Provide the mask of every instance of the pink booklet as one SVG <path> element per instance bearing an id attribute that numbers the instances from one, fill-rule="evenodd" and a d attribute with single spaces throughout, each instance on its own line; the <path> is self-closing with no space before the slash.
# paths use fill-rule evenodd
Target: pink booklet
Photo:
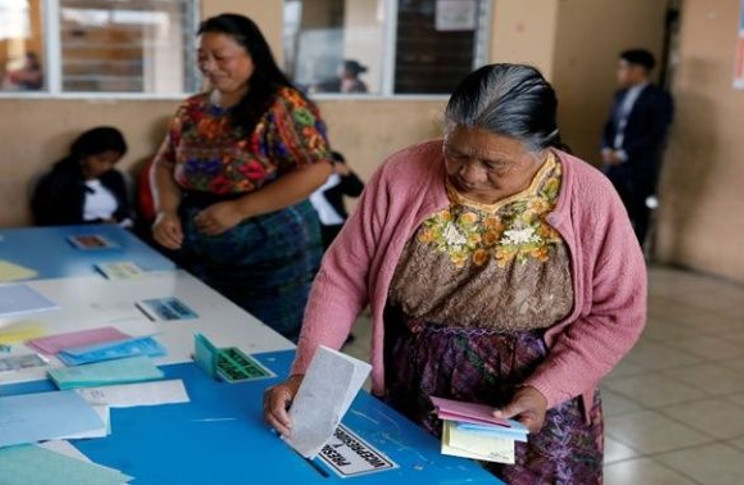
<path id="1" fill-rule="evenodd" d="M 466 422 L 476 424 L 484 424 L 497 425 L 507 427 L 511 427 L 511 423 L 506 419 L 493 416 L 494 407 L 482 404 L 470 403 L 442 398 L 436 397 L 430 397 L 437 410 L 438 417 L 442 419 Z"/>
<path id="2" fill-rule="evenodd" d="M 42 353 L 49 355 L 55 355 L 61 350 L 114 341 L 128 339 L 130 336 L 121 332 L 113 327 L 102 327 L 100 328 L 54 335 L 35 339 L 27 341 L 26 345 L 31 347 Z"/>

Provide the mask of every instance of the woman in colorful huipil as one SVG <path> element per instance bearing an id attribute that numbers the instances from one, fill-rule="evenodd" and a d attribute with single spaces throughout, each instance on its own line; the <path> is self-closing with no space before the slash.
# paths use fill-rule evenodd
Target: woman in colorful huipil
<path id="1" fill-rule="evenodd" d="M 313 286 L 291 378 L 265 392 L 264 408 L 267 421 L 284 435 L 292 432 L 285 408 L 294 395 L 317 345 L 340 348 L 359 311 L 369 302 L 372 310 L 372 391 L 435 435 L 441 433 L 441 423 L 433 413 L 432 396 L 492 405 L 496 415 L 521 420 L 531 431 L 528 443 L 517 443 L 515 465 L 486 465 L 509 484 L 598 484 L 602 481 L 603 431 L 598 383 L 634 345 L 645 323 L 646 278 L 643 258 L 622 203 L 606 178 L 597 170 L 560 149 L 554 90 L 533 67 L 496 63 L 467 76 L 455 90 L 446 108 L 445 139 L 424 143 L 394 154 L 369 182 L 358 207 L 327 254 Z"/>
<path id="2" fill-rule="evenodd" d="M 277 66 L 266 41 L 254 22 L 240 15 L 225 14 L 205 20 L 199 28 L 198 65 L 211 86 L 211 91 L 188 98 L 179 108 L 155 161 L 155 176 L 157 217 L 152 230 L 155 240 L 166 248 L 178 251 L 179 261 L 195 275 L 289 339 L 297 339 L 308 292 L 322 253 L 319 223 L 307 197 L 326 180 L 331 171 L 331 159 L 323 123 L 315 106 L 291 84 Z"/>

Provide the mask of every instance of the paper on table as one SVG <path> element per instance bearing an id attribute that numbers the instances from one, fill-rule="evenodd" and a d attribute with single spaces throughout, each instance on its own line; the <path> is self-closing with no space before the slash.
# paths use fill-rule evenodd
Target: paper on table
<path id="1" fill-rule="evenodd" d="M 293 423 L 292 434 L 286 441 L 297 451 L 306 458 L 313 458 L 320 452 L 325 443 L 329 440 L 363 384 L 371 369 L 371 365 L 320 345 L 315 354 L 289 411 L 289 415 Z"/>
<path id="2" fill-rule="evenodd" d="M 443 429 L 441 452 L 448 455 L 507 464 L 515 464 L 515 458 L 514 441 L 508 439 L 488 437 L 481 435 L 465 433 L 459 430 L 449 421 L 445 421 Z"/>
<path id="3" fill-rule="evenodd" d="M 509 421 L 503 418 L 496 417 L 492 414 L 494 410 L 494 407 L 482 404 L 470 403 L 441 398 L 432 396 L 431 399 L 439 414 L 444 414 L 448 416 L 446 419 L 459 420 L 465 420 L 465 418 L 470 418 L 478 423 L 486 423 L 509 427 L 510 425 Z"/>
<path id="4" fill-rule="evenodd" d="M 89 458 L 68 441 L 64 440 L 51 440 L 37 445 L 38 446 L 53 452 L 72 458 L 88 463 L 92 462 Z"/>
<path id="5" fill-rule="evenodd" d="M 40 312 L 59 308 L 56 304 L 28 286 L 24 284 L 0 286 L 0 317 L 6 317 Z"/>
<path id="6" fill-rule="evenodd" d="M 151 357 L 164 356 L 167 352 L 163 346 L 153 338 L 149 336 L 143 337 L 136 337 L 128 339 L 102 343 L 80 347 L 65 349 L 58 352 L 57 357 L 66 364 L 72 366 L 136 356 L 141 355 Z"/>
<path id="7" fill-rule="evenodd" d="M 103 405 L 91 405 L 100 418 L 103 424 L 100 428 L 85 432 L 55 437 L 55 439 L 80 439 L 103 438 L 111 434 L 111 428 L 110 411 L 109 406 Z"/>
<path id="8" fill-rule="evenodd" d="M 6 260 L 0 260 L 0 282 L 17 281 L 17 280 L 30 279 L 38 276 L 38 272 L 30 268 L 18 265 Z"/>
<path id="9" fill-rule="evenodd" d="M 47 439 L 54 439 L 68 435 L 98 430 L 105 425 L 91 405 L 73 391 L 56 391 L 50 392 L 0 397 L 0 447 L 34 442 Z"/>
<path id="10" fill-rule="evenodd" d="M 0 331 L 0 345 L 5 345 L 20 342 L 24 342 L 31 339 L 37 338 L 45 334 L 45 328 L 41 323 L 30 321 L 19 321 L 2 327 Z"/>
<path id="11" fill-rule="evenodd" d="M 116 408 L 170 404 L 190 402 L 182 380 L 169 380 L 162 381 L 81 389 L 76 391 L 91 404 L 97 405 L 101 404 Z"/>
<path id="12" fill-rule="evenodd" d="M 162 371 L 155 366 L 151 359 L 141 356 L 136 357 L 83 365 L 75 367 L 54 369 L 49 371 L 49 376 L 60 389 L 68 389 L 86 387 L 95 387 L 108 384 L 120 384 L 161 379 L 164 375 Z"/>
<path id="13" fill-rule="evenodd" d="M 2 470 L 2 485 L 37 485 L 59 483 L 81 485 L 120 485 L 133 479 L 114 469 L 76 459 L 35 445 L 27 445 L 0 449 L 0 470 Z"/>
<path id="14" fill-rule="evenodd" d="M 53 335 L 46 337 L 30 340 L 27 345 L 41 352 L 50 355 L 56 355 L 60 350 L 85 346 L 100 343 L 128 339 L 130 336 L 121 332 L 115 328 L 111 326 Z"/>

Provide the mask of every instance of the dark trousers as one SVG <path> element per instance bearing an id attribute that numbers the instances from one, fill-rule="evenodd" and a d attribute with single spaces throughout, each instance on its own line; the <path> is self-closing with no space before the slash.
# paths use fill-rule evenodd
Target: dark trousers
<path id="1" fill-rule="evenodd" d="M 634 228 L 635 233 L 641 246 L 643 246 L 648 233 L 650 221 L 651 211 L 646 204 L 646 199 L 655 193 L 656 183 L 654 178 L 639 177 L 635 177 L 622 170 L 612 167 L 607 172 L 608 177 L 617 191 L 627 211 Z"/>

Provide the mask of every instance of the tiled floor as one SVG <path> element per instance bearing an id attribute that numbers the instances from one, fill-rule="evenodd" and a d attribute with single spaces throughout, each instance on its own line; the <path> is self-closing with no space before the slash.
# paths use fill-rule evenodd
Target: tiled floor
<path id="1" fill-rule="evenodd" d="M 649 318 L 646 330 L 637 346 L 605 380 L 602 386 L 606 422 L 605 485 L 744 485 L 744 288 L 712 278 L 667 268 L 652 268 L 649 273 Z M 343 350 L 360 358 L 368 358 L 369 318 L 362 317 L 355 327 L 356 341 Z"/>

